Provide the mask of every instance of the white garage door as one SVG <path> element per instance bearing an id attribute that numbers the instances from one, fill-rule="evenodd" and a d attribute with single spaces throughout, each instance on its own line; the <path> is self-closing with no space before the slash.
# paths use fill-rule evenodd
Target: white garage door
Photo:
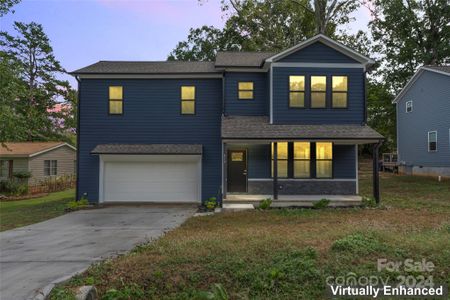
<path id="1" fill-rule="evenodd" d="M 126 159 L 123 157 L 103 157 L 103 202 L 200 202 L 200 160 L 200 156 L 154 155 L 156 156 L 133 156 Z"/>

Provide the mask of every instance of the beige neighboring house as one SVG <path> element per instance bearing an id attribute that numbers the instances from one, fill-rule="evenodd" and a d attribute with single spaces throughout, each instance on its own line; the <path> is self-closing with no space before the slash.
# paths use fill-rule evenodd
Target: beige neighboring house
<path id="1" fill-rule="evenodd" d="M 33 184 L 50 177 L 76 174 L 76 148 L 64 142 L 8 142 L 0 145 L 0 180 L 11 178 L 15 172 L 30 171 L 32 176 L 29 180 L 29 184 Z"/>

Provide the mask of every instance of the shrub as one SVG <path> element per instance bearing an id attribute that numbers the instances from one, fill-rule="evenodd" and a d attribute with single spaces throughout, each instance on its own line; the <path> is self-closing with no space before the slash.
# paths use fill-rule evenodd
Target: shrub
<path id="1" fill-rule="evenodd" d="M 264 199 L 260 201 L 258 208 L 264 210 L 268 209 L 268 207 L 269 209 L 272 203 L 272 199 L 270 198 L 266 198 L 268 199 Z"/>
<path id="2" fill-rule="evenodd" d="M 0 193 L 4 193 L 8 195 L 20 196 L 25 194 L 28 193 L 28 186 L 19 182 L 15 180 L 7 179 L 9 180 L 4 180 L 0 181 Z"/>
<path id="3" fill-rule="evenodd" d="M 89 202 L 87 198 L 83 197 L 78 201 L 74 200 L 69 202 L 66 204 L 66 208 L 73 210 L 80 208 L 85 207 L 89 205 Z"/>
<path id="4" fill-rule="evenodd" d="M 216 197 L 211 197 L 206 201 L 205 205 L 208 210 L 212 210 L 217 207 L 217 201 Z"/>
<path id="5" fill-rule="evenodd" d="M 13 175 L 15 178 L 20 179 L 27 179 L 31 177 L 32 176 L 31 172 L 25 171 L 22 171 L 18 172 L 14 172 Z"/>
<path id="6" fill-rule="evenodd" d="M 324 198 L 318 201 L 313 204 L 313 208 L 317 209 L 321 209 L 325 208 L 329 205 L 330 201 L 331 200 L 327 199 Z"/>
<path id="7" fill-rule="evenodd" d="M 376 199 L 372 196 L 373 197 L 364 196 L 362 199 L 362 206 L 365 207 L 369 207 L 374 208 L 372 207 L 377 207 Z"/>

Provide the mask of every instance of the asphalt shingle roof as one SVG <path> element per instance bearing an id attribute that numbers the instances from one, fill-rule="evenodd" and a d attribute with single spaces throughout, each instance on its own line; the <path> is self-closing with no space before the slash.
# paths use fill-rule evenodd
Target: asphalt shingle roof
<path id="1" fill-rule="evenodd" d="M 196 144 L 99 144 L 90 152 L 93 154 L 202 154 L 202 145 Z"/>
<path id="2" fill-rule="evenodd" d="M 245 52 L 229 51 L 227 52 L 218 52 L 216 56 L 215 66 L 218 67 L 261 67 L 266 59 L 276 54 L 277 53 L 271 52 Z"/>
<path id="3" fill-rule="evenodd" d="M 287 139 L 291 138 L 300 139 L 363 139 L 378 140 L 383 139 L 383 136 L 368 126 L 364 125 L 275 125 L 270 125 L 268 117 L 254 116 L 228 116 L 222 118 L 222 138 L 227 139 Z"/>
<path id="4" fill-rule="evenodd" d="M 70 74 L 149 74 L 169 74 L 192 73 L 217 73 L 214 66 L 214 62 L 192 61 L 101 61 L 75 71 Z"/>
<path id="5" fill-rule="evenodd" d="M 0 142 L 0 157 L 27 157 L 36 153 L 50 149 L 55 147 L 61 145 L 65 144 L 65 142 L 7 142 L 2 145 Z"/>
<path id="6" fill-rule="evenodd" d="M 423 66 L 426 68 L 435 70 L 443 72 L 448 73 L 450 74 L 450 65 L 434 66 L 436 65 L 425 65 L 427 66 Z"/>

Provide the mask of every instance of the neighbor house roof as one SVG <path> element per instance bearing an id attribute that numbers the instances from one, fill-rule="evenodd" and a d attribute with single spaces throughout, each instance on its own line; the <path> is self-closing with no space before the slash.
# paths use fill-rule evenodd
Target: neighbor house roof
<path id="1" fill-rule="evenodd" d="M 74 75 L 85 74 L 162 74 L 205 73 L 217 73 L 214 66 L 214 62 L 196 61 L 100 61 L 93 64 L 70 73 Z"/>
<path id="2" fill-rule="evenodd" d="M 260 67 L 265 63 L 265 59 L 275 54 L 275 52 L 246 52 L 230 51 L 225 52 L 218 52 L 216 56 L 215 66 L 218 67 Z"/>
<path id="3" fill-rule="evenodd" d="M 225 139 L 311 139 L 325 139 L 369 140 L 380 140 L 385 137 L 366 125 L 311 125 L 292 125 L 270 124 L 268 117 L 262 116 L 228 116 L 222 118 L 222 138 Z"/>
<path id="4" fill-rule="evenodd" d="M 202 145 L 196 144 L 98 144 L 91 152 L 91 154 L 202 154 Z"/>
<path id="5" fill-rule="evenodd" d="M 425 65 L 425 66 L 420 67 L 417 71 L 406 84 L 400 92 L 395 98 L 392 102 L 393 103 L 397 103 L 403 96 L 412 86 L 415 82 L 420 76 L 423 72 L 427 71 L 436 73 L 447 76 L 450 76 L 450 65 L 434 66 L 429 65 Z"/>
<path id="6" fill-rule="evenodd" d="M 0 145 L 0 157 L 31 157 L 53 150 L 63 146 L 67 146 L 76 151 L 76 148 L 64 142 L 7 142 Z"/>

